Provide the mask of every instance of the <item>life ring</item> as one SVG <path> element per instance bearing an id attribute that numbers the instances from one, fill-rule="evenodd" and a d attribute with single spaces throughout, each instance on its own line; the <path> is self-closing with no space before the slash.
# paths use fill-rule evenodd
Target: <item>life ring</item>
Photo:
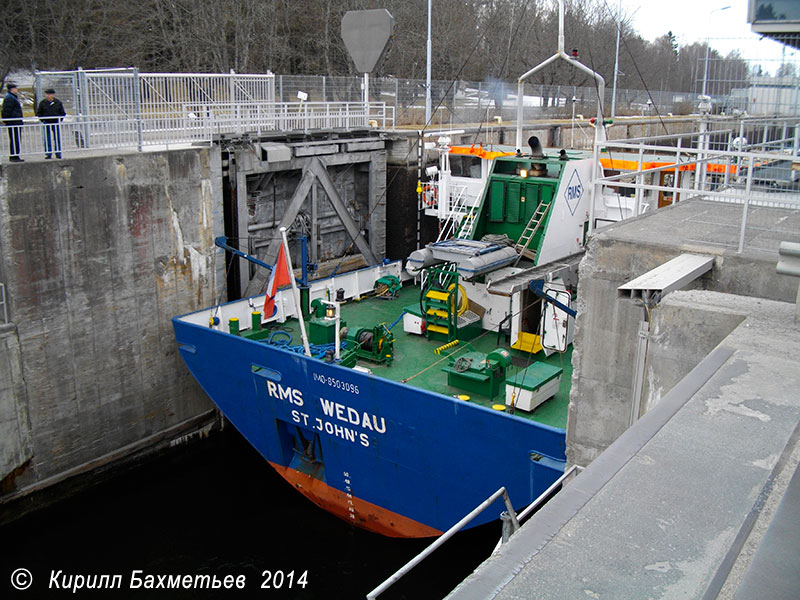
<path id="1" fill-rule="evenodd" d="M 438 188 L 434 185 L 428 184 L 424 184 L 423 189 L 424 203 L 428 206 L 434 206 L 438 201 Z"/>

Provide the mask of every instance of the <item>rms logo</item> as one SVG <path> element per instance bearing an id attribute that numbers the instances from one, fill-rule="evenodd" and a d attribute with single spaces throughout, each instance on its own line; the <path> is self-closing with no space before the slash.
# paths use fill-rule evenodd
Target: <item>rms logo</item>
<path id="1" fill-rule="evenodd" d="M 303 406 L 304 402 L 301 390 L 295 389 L 291 387 L 284 387 L 272 381 L 268 381 L 267 384 L 268 395 L 279 400 L 285 400 L 297 406 Z"/>
<path id="2" fill-rule="evenodd" d="M 568 182 L 564 192 L 564 197 L 571 214 L 574 215 L 584 192 L 584 188 L 576 169 L 572 174 Z"/>
<path id="3" fill-rule="evenodd" d="M 582 184 L 578 183 L 572 186 L 568 186 L 566 192 L 567 200 L 580 199 L 583 192 Z"/>

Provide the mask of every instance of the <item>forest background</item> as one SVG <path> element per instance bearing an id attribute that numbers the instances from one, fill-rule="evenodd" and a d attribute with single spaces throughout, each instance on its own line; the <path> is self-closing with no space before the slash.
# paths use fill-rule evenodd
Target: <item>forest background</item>
<path id="1" fill-rule="evenodd" d="M 424 80 L 426 71 L 427 0 L 138 0 L 134 2 L 111 2 L 107 0 L 6 0 L 0 21 L 0 82 L 15 71 L 88 69 L 114 67 L 137 67 L 141 72 L 262 73 L 317 75 L 357 75 L 340 36 L 341 17 L 349 10 L 385 8 L 394 16 L 394 34 L 373 76 Z M 510 81 L 554 53 L 557 45 L 558 0 L 434 0 L 432 19 L 432 77 L 437 80 Z M 622 15 L 619 87 L 660 91 L 694 91 L 702 75 L 707 44 L 700 42 L 680 46 L 670 30 L 651 42 L 642 38 Z M 583 62 L 602 74 L 609 84 L 613 79 L 617 23 L 613 0 L 566 0 L 565 37 L 568 50 L 576 47 Z M 544 71 L 539 82 L 546 85 L 593 85 L 579 69 L 554 68 Z M 708 54 L 716 66 L 741 81 L 748 75 L 748 64 L 736 51 L 724 57 L 712 48 Z"/>

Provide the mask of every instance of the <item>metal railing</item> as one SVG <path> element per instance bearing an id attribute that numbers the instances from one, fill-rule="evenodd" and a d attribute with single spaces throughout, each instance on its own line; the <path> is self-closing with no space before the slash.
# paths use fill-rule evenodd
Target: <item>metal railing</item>
<path id="1" fill-rule="evenodd" d="M 539 508 L 557 491 L 583 471 L 584 467 L 573 465 L 567 470 L 529 505 L 519 513 L 515 513 L 504 486 L 499 489 L 424 550 L 367 595 L 367 600 L 373 600 L 395 583 L 479 514 L 502 496 L 507 510 L 500 515 L 503 522 L 503 533 L 492 553 L 496 553 L 499 549 L 520 527 L 522 521 L 532 514 Z"/>
<path id="2" fill-rule="evenodd" d="M 172 112 L 178 105 L 190 103 L 238 103 L 295 101 L 300 91 L 311 102 L 356 102 L 363 99 L 361 77 L 222 73 L 139 73 L 137 69 L 113 69 L 37 72 L 35 86 L 38 99 L 46 87 L 54 87 L 68 113 L 95 118 L 102 114 L 159 114 Z M 750 77 L 746 68 L 735 78 L 730 73 L 711 69 L 709 82 L 713 84 L 709 90 L 713 113 L 730 115 L 779 114 L 797 116 L 800 112 L 800 77 Z M 430 126 L 439 126 L 486 122 L 498 116 L 505 120 L 515 119 L 517 87 L 516 81 L 451 81 L 435 80 L 430 83 L 434 112 Z M 593 114 L 598 92 L 593 86 L 553 85 L 525 83 L 525 119 L 556 118 Z M 648 90 L 623 88 L 616 92 L 617 115 L 648 116 L 696 113 L 698 90 Z M 424 122 L 426 87 L 425 80 L 376 77 L 369 79 L 368 99 L 391 105 L 398 124 L 420 124 Z M 610 105 L 612 91 L 607 89 L 604 104 Z"/>
<path id="3" fill-rule="evenodd" d="M 0 135 L 0 155 L 5 159 L 9 157 L 11 131 L 19 137 L 19 156 L 66 155 L 93 150 L 163 148 L 189 144 L 210 144 L 217 137 L 224 135 L 259 134 L 263 132 L 353 129 L 374 127 L 389 128 L 393 126 L 393 112 L 382 103 L 276 103 L 265 103 L 193 103 L 181 105 L 177 110 L 159 115 L 147 114 L 124 117 L 117 115 L 100 115 L 96 118 L 75 117 L 69 116 L 58 124 L 44 124 L 35 119 L 25 119 L 23 125 L 2 127 L 8 133 Z"/>
<path id="4" fill-rule="evenodd" d="M 466 123 L 487 122 L 500 115 L 504 120 L 513 120 L 516 107 L 517 81 L 451 81 L 433 80 L 431 84 L 432 107 L 439 109 L 432 115 L 431 126 L 459 126 Z M 709 92 L 715 114 L 740 115 L 744 114 L 757 115 L 781 114 L 797 116 L 800 112 L 800 77 L 784 83 L 793 89 L 780 96 L 765 96 L 758 94 L 758 102 L 740 106 L 739 95 L 747 96 L 753 90 L 767 89 L 767 82 L 760 86 L 745 76 L 741 81 L 730 80 L 726 86 L 715 85 Z M 593 86 L 547 85 L 530 82 L 525 84 L 525 119 L 548 118 L 569 118 L 572 112 L 588 116 L 594 113 L 598 90 Z M 651 90 L 623 88 L 616 93 L 617 116 L 686 115 L 697 112 L 699 90 Z M 408 125 L 424 123 L 426 86 L 425 80 L 375 77 L 369 80 L 369 98 L 382 101 L 394 106 L 398 124 Z M 358 100 L 361 96 L 361 78 L 277 74 L 275 78 L 276 100 L 292 100 L 300 90 L 313 100 Z M 604 105 L 610 106 L 612 89 L 606 89 Z"/>
<path id="5" fill-rule="evenodd" d="M 142 150 L 146 147 L 162 146 L 167 147 L 183 144 L 211 143 L 213 131 L 212 124 L 203 121 L 177 117 L 160 117 L 153 119 L 125 119 L 119 118 L 97 119 L 69 119 L 57 124 L 44 124 L 32 119 L 26 119 L 22 126 L 3 127 L 9 135 L 3 135 L 0 141 L 3 160 L 9 157 L 10 145 L 9 136 L 15 130 L 19 141 L 19 156 L 26 157 L 47 155 L 58 157 L 94 150 L 129 149 Z"/>
<path id="6" fill-rule="evenodd" d="M 687 134 L 604 142 L 605 157 L 611 161 L 618 160 L 621 164 L 633 162 L 639 167 L 596 179 L 595 197 L 609 189 L 635 196 L 636 215 L 643 204 L 649 204 L 652 208 L 693 198 L 743 205 L 740 237 L 737 252 L 743 252 L 749 205 L 800 209 L 800 122 L 769 119 L 743 121 L 737 130 L 721 130 Z"/>
<path id="7" fill-rule="evenodd" d="M 438 538 L 424 550 L 377 587 L 367 594 L 367 600 L 373 600 L 384 592 L 442 545 L 461 529 L 502 496 L 506 507 L 511 525 L 515 530 L 519 528 L 515 513 L 505 487 L 501 487 L 495 492 Z"/>
<path id="8" fill-rule="evenodd" d="M 550 497 L 554 492 L 568 483 L 586 468 L 578 465 L 573 465 L 562 474 L 550 487 L 537 497 L 537 499 L 516 515 L 518 523 L 520 524 L 542 506 Z M 499 551 L 500 547 L 509 540 L 503 536 L 498 542 L 493 551 L 493 554 Z"/>
<path id="9" fill-rule="evenodd" d="M 240 133 L 267 131 L 304 131 L 326 129 L 343 129 L 347 130 L 372 126 L 384 129 L 394 127 L 393 109 L 380 102 L 275 102 L 261 103 L 204 103 L 183 105 L 183 113 L 195 119 L 203 119 L 212 122 L 217 133 Z"/>
<path id="10" fill-rule="evenodd" d="M 35 90 L 38 98 L 42 98 L 43 88 L 54 87 L 68 114 L 96 119 L 111 115 L 126 117 L 137 114 L 158 116 L 178 113 L 182 105 L 189 103 L 204 103 L 275 102 L 274 75 L 270 72 L 262 74 L 212 73 L 141 73 L 135 68 L 120 69 L 110 69 L 63 71 L 36 71 Z"/>
<path id="11" fill-rule="evenodd" d="M 444 218 L 444 223 L 440 223 L 440 231 L 436 241 L 438 242 L 448 239 L 458 233 L 464 220 L 470 213 L 473 208 L 472 206 L 467 207 L 467 187 L 452 184 L 448 187 L 450 198 L 439 198 L 431 192 L 427 192 L 429 196 L 433 195 L 433 200 L 427 208 L 431 210 L 436 210 L 440 218 Z M 442 189 L 440 185 L 437 189 Z"/>

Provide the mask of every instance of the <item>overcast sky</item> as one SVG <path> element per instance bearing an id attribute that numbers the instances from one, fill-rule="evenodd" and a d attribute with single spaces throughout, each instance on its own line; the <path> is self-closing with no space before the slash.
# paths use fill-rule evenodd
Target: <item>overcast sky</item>
<path id="1" fill-rule="evenodd" d="M 780 64 L 783 45 L 766 38 L 762 39 L 752 31 L 747 19 L 748 0 L 622 0 L 623 15 L 633 15 L 633 26 L 645 39 L 652 40 L 671 31 L 677 36 L 679 44 L 686 44 L 698 41 L 704 42 L 708 36 L 710 45 L 724 55 L 738 48 L 742 58 L 770 62 L 764 66 L 773 72 L 773 67 Z M 787 48 L 785 58 L 794 62 L 800 61 L 800 52 Z M 620 0 L 605 0 L 610 9 L 615 13 Z M 718 10 L 726 6 L 731 8 Z"/>

